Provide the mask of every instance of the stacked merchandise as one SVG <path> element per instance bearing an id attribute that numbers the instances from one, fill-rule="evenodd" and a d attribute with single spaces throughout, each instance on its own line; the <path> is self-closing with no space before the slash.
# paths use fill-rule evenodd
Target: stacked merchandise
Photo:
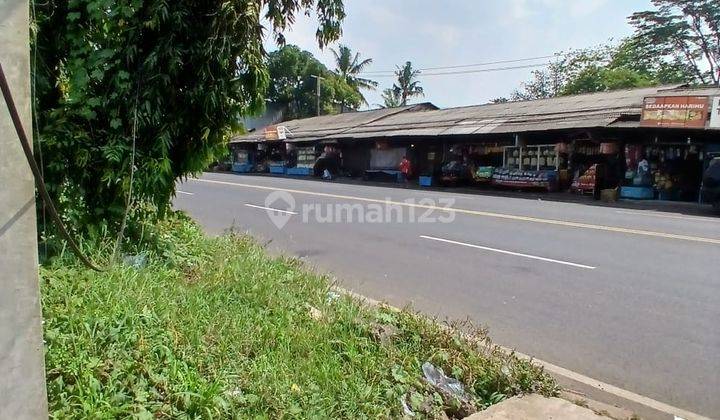
<path id="1" fill-rule="evenodd" d="M 659 193 L 659 199 L 673 199 L 673 188 L 678 181 L 670 174 L 659 170 L 652 172 L 652 176 L 654 181 L 654 187 Z"/>
<path id="2" fill-rule="evenodd" d="M 471 169 L 468 165 L 456 160 L 453 160 L 443 165 L 441 169 L 442 173 L 442 180 L 445 182 L 453 182 L 464 181 L 470 179 L 472 174 Z"/>
<path id="3" fill-rule="evenodd" d="M 309 176 L 313 174 L 313 170 L 315 163 L 315 151 L 314 147 L 302 147 L 294 149 L 295 160 L 294 166 L 286 169 L 286 174 L 291 175 Z"/>
<path id="4" fill-rule="evenodd" d="M 496 168 L 492 176 L 492 184 L 500 186 L 506 186 L 520 188 L 535 188 L 554 189 L 557 179 L 556 171 L 529 171 L 506 168 Z"/>
<path id="5" fill-rule="evenodd" d="M 474 171 L 473 176 L 474 180 L 478 182 L 490 182 L 493 176 L 495 168 L 491 166 L 480 166 Z"/>
<path id="6" fill-rule="evenodd" d="M 509 156 L 506 159 L 506 166 L 510 168 L 515 168 L 519 167 L 520 163 L 520 152 L 519 148 L 512 148 L 508 147 Z"/>
<path id="7" fill-rule="evenodd" d="M 594 191 L 596 183 L 596 179 L 597 165 L 593 165 L 580 176 L 574 180 L 571 186 L 572 190 L 580 192 L 590 192 Z"/>

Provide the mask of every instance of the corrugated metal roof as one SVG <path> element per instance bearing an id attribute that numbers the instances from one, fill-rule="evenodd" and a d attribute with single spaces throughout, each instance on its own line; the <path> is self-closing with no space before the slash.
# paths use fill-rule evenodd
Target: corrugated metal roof
<path id="1" fill-rule="evenodd" d="M 323 139 L 354 139 L 407 136 L 447 136 L 516 133 L 535 131 L 590 128 L 620 126 L 615 121 L 622 120 L 622 127 L 637 127 L 640 122 L 620 119 L 625 116 L 640 116 L 644 98 L 652 96 L 720 96 L 720 88 L 687 88 L 680 85 L 675 85 L 567 96 L 539 100 L 480 105 L 418 112 L 404 112 L 410 107 L 379 110 L 312 118 L 284 123 L 293 134 L 288 141 L 305 141 Z"/>
<path id="2" fill-rule="evenodd" d="M 287 142 L 315 140 L 342 133 L 347 130 L 361 126 L 398 113 L 424 111 L 430 109 L 438 109 L 434 105 L 427 103 L 422 103 L 402 107 L 353 112 L 299 119 L 283 122 L 279 124 L 285 126 L 292 134 L 288 136 Z M 243 136 L 237 136 L 231 139 L 230 143 L 239 142 L 258 142 L 265 141 L 263 129 Z"/>

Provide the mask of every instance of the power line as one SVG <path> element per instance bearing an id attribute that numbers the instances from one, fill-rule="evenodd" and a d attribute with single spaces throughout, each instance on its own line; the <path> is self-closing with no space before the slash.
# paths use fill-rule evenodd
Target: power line
<path id="1" fill-rule="evenodd" d="M 537 64 L 518 66 L 497 67 L 497 68 L 482 69 L 466 70 L 460 71 L 429 73 L 421 73 L 417 76 L 420 78 L 426 76 L 431 76 L 454 75 L 476 73 L 492 72 L 501 71 L 520 69 L 536 68 L 545 67 L 549 65 L 549 63 L 543 63 L 541 64 Z M 372 77 L 396 77 L 396 74 L 385 74 L 381 75 L 376 75 Z"/>
<path id="2" fill-rule="evenodd" d="M 423 71 L 432 70 L 454 69 L 461 68 L 465 68 L 482 66 L 499 64 L 514 63 L 527 61 L 531 61 L 543 59 L 552 58 L 557 56 L 557 54 L 552 54 L 554 55 L 549 55 L 525 58 L 507 60 L 503 60 L 488 62 L 472 64 L 445 66 L 418 68 L 417 70 Z M 373 71 L 361 72 L 361 74 L 367 75 L 378 74 L 382 74 L 389 73 L 394 75 L 395 71 L 393 70 L 386 70 L 384 71 Z"/>

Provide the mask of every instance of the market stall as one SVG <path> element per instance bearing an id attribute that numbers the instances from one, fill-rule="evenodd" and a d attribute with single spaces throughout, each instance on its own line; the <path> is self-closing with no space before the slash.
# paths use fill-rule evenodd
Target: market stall
<path id="1" fill-rule="evenodd" d="M 257 147 L 255 143 L 234 143 L 230 145 L 232 163 L 231 164 L 231 171 L 239 173 L 247 173 L 252 172 L 256 169 L 254 164 Z"/>
<path id="2" fill-rule="evenodd" d="M 495 169 L 502 166 L 504 148 L 496 143 L 490 144 L 484 143 L 480 144 L 472 143 L 459 143 L 451 146 L 444 155 L 444 159 L 441 168 L 441 182 L 445 185 L 457 185 L 465 183 L 472 183 L 476 185 L 489 184 Z"/>
<path id="3" fill-rule="evenodd" d="M 286 171 L 287 175 L 305 176 L 309 176 L 313 174 L 313 169 L 315 165 L 317 157 L 316 147 L 314 145 L 298 146 L 296 147 L 294 146 L 288 150 L 288 156 L 292 156 L 288 160 L 287 168 Z"/>
<path id="4" fill-rule="evenodd" d="M 675 144 L 626 145 L 625 150 L 626 173 L 621 193 L 621 197 L 683 201 L 698 201 L 704 161 L 704 151 L 701 145 L 673 143 Z"/>
<path id="5" fill-rule="evenodd" d="M 593 194 L 596 199 L 600 198 L 603 190 L 614 190 L 620 185 L 624 166 L 620 151 L 620 143 L 616 141 L 604 141 L 600 143 L 585 141 L 576 143 L 574 147 L 568 147 L 568 154 L 573 174 L 570 190 L 575 192 Z"/>
<path id="6" fill-rule="evenodd" d="M 492 177 L 492 185 L 522 189 L 541 189 L 550 191 L 558 189 L 558 176 L 561 166 L 566 166 L 566 158 L 561 155 L 561 147 L 555 144 L 543 144 L 545 145 L 511 146 L 504 147 L 503 160 L 503 167 L 494 170 Z"/>
<path id="7" fill-rule="evenodd" d="M 377 143 L 375 148 L 370 151 L 370 156 L 369 169 L 365 170 L 364 178 L 369 180 L 386 181 L 402 181 L 402 175 L 399 169 L 400 163 L 407 153 L 406 147 L 392 147 L 388 144 L 383 142 Z"/>

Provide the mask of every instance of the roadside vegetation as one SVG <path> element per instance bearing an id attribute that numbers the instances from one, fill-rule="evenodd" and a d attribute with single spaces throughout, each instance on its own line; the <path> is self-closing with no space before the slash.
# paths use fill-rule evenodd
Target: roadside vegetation
<path id="1" fill-rule="evenodd" d="M 140 418 L 397 418 L 412 412 L 416 418 L 458 417 L 517 394 L 535 392 L 550 395 L 556 392 L 555 382 L 538 367 L 495 349 L 482 331 L 473 331 L 474 340 L 464 340 L 460 335 L 412 312 L 365 305 L 351 297 L 334 292 L 327 279 L 307 271 L 298 260 L 271 257 L 249 237 L 231 234 L 209 239 L 184 215 L 175 213 L 160 222 L 143 226 L 144 245 L 105 272 L 94 272 L 62 256 L 41 268 L 48 391 L 52 418 L 111 418 L 133 416 Z M 466 401 L 443 392 L 424 379 L 421 366 L 428 361 L 465 385 Z M 94 246 L 98 255 L 106 251 Z"/>

